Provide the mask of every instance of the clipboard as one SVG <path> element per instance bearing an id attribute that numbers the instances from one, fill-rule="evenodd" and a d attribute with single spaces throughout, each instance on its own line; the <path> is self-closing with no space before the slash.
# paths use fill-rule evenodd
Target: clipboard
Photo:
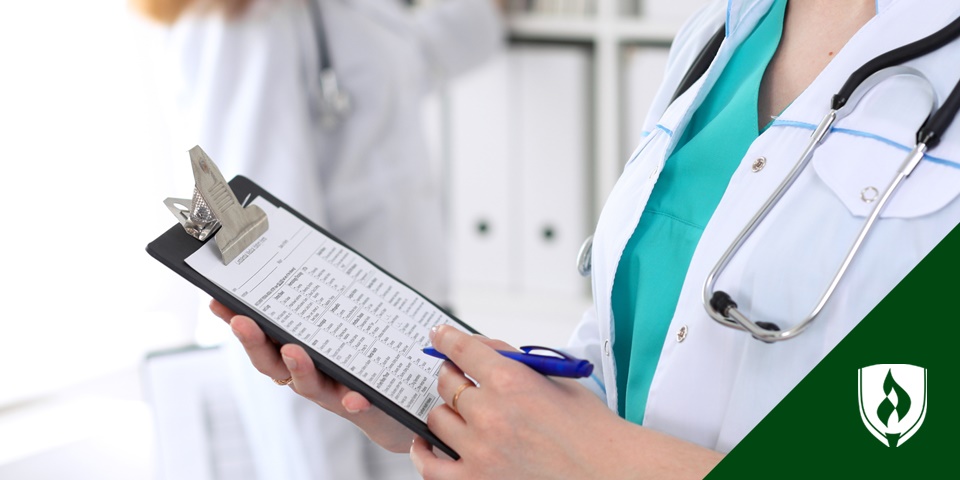
<path id="1" fill-rule="evenodd" d="M 225 225 L 220 232 L 190 220 L 188 212 L 176 210 L 172 205 L 188 203 L 181 199 L 167 199 L 165 203 L 181 220 L 147 245 L 146 250 L 151 256 L 235 312 L 250 317 L 271 338 L 279 344 L 295 343 L 300 345 L 309 354 L 318 370 L 351 389 L 360 393 L 374 405 L 454 459 L 460 456 L 431 432 L 423 420 L 369 384 L 264 315 L 189 265 L 186 260 L 215 238 L 218 246 L 227 245 L 227 249 L 221 248 L 225 260 L 234 258 L 254 243 L 269 228 L 264 215 L 262 224 L 249 228 Z M 248 209 L 254 206 L 249 203 L 262 199 L 294 216 L 316 232 L 368 262 L 378 273 L 390 278 L 442 313 L 444 322 L 454 324 L 471 333 L 478 332 L 411 287 L 299 213 L 246 177 L 237 175 L 227 184 L 215 166 L 198 146 L 190 151 L 197 185 L 192 207 L 196 218 L 217 217 L 219 201 L 203 197 L 224 196 L 244 199 L 240 208 Z M 217 238 L 226 231 L 235 243 Z M 230 187 L 225 193 L 215 185 L 218 181 Z M 222 204 L 218 211 L 229 224 L 231 215 L 224 215 Z M 230 205 L 228 210 L 235 209 L 236 205 Z M 436 374 L 434 370 L 433 378 L 435 386 Z"/>

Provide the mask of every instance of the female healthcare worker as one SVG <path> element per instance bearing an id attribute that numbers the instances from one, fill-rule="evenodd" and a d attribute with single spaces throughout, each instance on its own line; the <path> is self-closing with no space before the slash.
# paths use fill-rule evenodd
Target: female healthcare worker
<path id="1" fill-rule="evenodd" d="M 504 346 L 445 326 L 433 330 L 432 344 L 451 359 L 441 370 L 438 389 L 446 403 L 430 412 L 429 429 L 462 456 L 456 461 L 437 455 L 423 439 L 415 439 L 410 455 L 425 478 L 639 478 L 701 477 L 731 450 L 960 220 L 960 126 L 951 125 L 892 197 L 825 307 L 805 331 L 790 340 L 768 343 L 714 321 L 704 308 L 704 282 L 722 255 L 792 169 L 848 76 L 875 56 L 932 34 L 960 16 L 956 3 L 907 0 L 719 0 L 710 3 L 685 25 L 674 43 L 664 81 L 646 122 L 648 133 L 626 165 L 603 210 L 595 232 L 591 262 L 594 303 L 575 332 L 567 352 L 591 360 L 598 367 L 593 378 L 578 382 L 544 377 L 492 350 Z M 960 42 L 955 41 L 904 64 L 922 73 L 894 75 L 874 85 L 847 115 L 839 118 L 794 182 L 717 278 L 716 288 L 730 293 L 752 320 L 774 322 L 786 329 L 809 314 L 833 278 L 871 209 L 914 144 L 934 98 L 943 101 L 960 78 Z M 260 371 L 279 379 L 292 375 L 296 391 L 348 417 L 386 447 L 402 451 L 405 436 L 359 395 L 315 372 L 301 348 L 287 344 L 277 351 L 247 317 L 235 317 L 214 302 L 213 311 L 228 320 Z M 674 101 L 674 91 L 706 43 L 722 27 L 724 39 L 706 73 Z"/>
<path id="2" fill-rule="evenodd" d="M 273 0 L 168 2 L 159 0 L 136 0 L 142 10 L 170 24 L 165 48 L 174 96 L 174 125 L 184 150 L 198 144 L 216 161 L 227 178 L 242 173 L 270 191 L 280 192 L 287 203 L 439 303 L 447 302 L 448 260 L 438 171 L 427 145 L 422 115 L 425 95 L 446 81 L 492 57 L 502 46 L 503 30 L 497 0 L 451 0 L 413 9 L 399 0 Z M 250 368 L 242 351 L 236 347 L 240 367 L 231 372 L 246 435 L 259 478 L 410 478 L 414 473 L 407 459 L 382 451 L 348 423 L 264 379 Z M 347 102 L 332 105 L 318 87 L 330 70 Z"/>

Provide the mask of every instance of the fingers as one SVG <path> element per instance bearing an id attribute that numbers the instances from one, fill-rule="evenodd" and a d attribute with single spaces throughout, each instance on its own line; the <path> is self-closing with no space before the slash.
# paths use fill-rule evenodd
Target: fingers
<path id="1" fill-rule="evenodd" d="M 430 411 L 427 418 L 427 425 L 429 430 L 451 448 L 456 451 L 464 450 L 471 439 L 470 433 L 471 429 L 463 418 L 448 405 L 439 405 Z"/>
<path id="2" fill-rule="evenodd" d="M 218 301 L 213 299 L 212 298 L 209 306 L 210 310 L 218 317 L 225 321 L 225 322 L 230 323 L 231 318 L 237 314 Z"/>
<path id="3" fill-rule="evenodd" d="M 339 413 L 357 413 L 369 410 L 371 406 L 368 400 L 358 393 L 350 391 L 316 369 L 311 358 L 301 346 L 294 344 L 287 344 L 278 350 L 276 344 L 266 336 L 256 323 L 248 317 L 237 315 L 230 322 L 231 328 L 239 340 L 255 368 L 260 372 L 278 381 L 292 378 L 290 385 L 297 393 L 317 403 L 324 408 Z"/>
<path id="4" fill-rule="evenodd" d="M 438 378 L 438 391 L 441 397 L 444 401 L 453 411 L 460 415 L 464 412 L 463 405 L 470 402 L 463 400 L 474 392 L 468 392 L 466 391 L 476 387 L 473 381 L 467 378 L 460 369 L 448 362 L 444 362 L 440 370 Z"/>
<path id="5" fill-rule="evenodd" d="M 475 335 L 474 337 L 486 345 L 496 350 L 511 351 L 519 351 L 518 349 L 507 343 L 501 340 L 495 339 L 490 339 L 486 337 Z"/>
<path id="6" fill-rule="evenodd" d="M 307 351 L 298 344 L 286 344 L 279 348 L 259 327 L 251 318 L 236 314 L 229 321 L 232 330 L 240 341 L 251 362 L 257 370 L 277 381 L 293 379 L 289 385 L 294 391 L 322 407 L 348 419 L 362 429 L 370 439 L 390 451 L 399 453 L 408 451 L 414 433 L 402 424 L 371 404 L 367 399 L 319 371 Z M 215 313 L 228 315 L 222 305 L 211 302 L 211 308 Z"/>
<path id="7" fill-rule="evenodd" d="M 280 350 L 280 355 L 283 363 L 293 379 L 294 390 L 300 395 L 312 400 L 324 408 L 338 413 L 343 411 L 343 407 L 338 384 L 316 369 L 311 358 L 303 348 L 295 344 L 286 344 Z"/>
<path id="8" fill-rule="evenodd" d="M 434 408 L 429 414 L 427 421 L 428 428 L 454 450 L 464 447 L 469 436 L 467 420 L 469 416 L 469 407 L 470 399 L 466 398 L 479 393 L 478 387 L 455 366 L 449 362 L 445 362 L 441 368 L 438 380 L 438 390 L 445 403 Z"/>
<path id="9" fill-rule="evenodd" d="M 252 319 L 244 316 L 234 316 L 230 321 L 230 325 L 234 334 L 239 340 L 255 368 L 260 372 L 276 380 L 284 380 L 291 376 L 276 347 L 260 329 Z"/>
<path id="10" fill-rule="evenodd" d="M 354 414 L 368 411 L 373 405 L 362 395 L 354 391 L 350 391 L 341 399 L 341 404 L 348 413 Z"/>
<path id="11" fill-rule="evenodd" d="M 515 368 L 519 363 L 502 356 L 478 337 L 473 336 L 448 325 L 440 325 L 431 330 L 430 338 L 435 348 L 442 353 L 466 374 L 475 379 L 482 386 L 488 378 L 488 375 L 497 367 L 510 369 Z"/>
<path id="12" fill-rule="evenodd" d="M 426 480 L 455 478 L 456 475 L 457 463 L 451 459 L 438 457 L 434 452 L 431 445 L 424 439 L 420 437 L 415 437 L 410 450 L 411 459 L 420 476 Z"/>

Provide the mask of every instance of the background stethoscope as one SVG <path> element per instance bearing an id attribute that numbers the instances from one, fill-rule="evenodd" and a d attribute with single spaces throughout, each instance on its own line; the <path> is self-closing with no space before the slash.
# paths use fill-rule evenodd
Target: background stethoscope
<path id="1" fill-rule="evenodd" d="M 312 105 L 312 111 L 319 119 L 322 126 L 331 127 L 338 125 L 350 112 L 350 97 L 346 92 L 340 89 L 329 51 L 319 0 L 308 0 L 318 56 L 319 72 L 318 82 L 310 84 L 314 87 L 311 97 Z"/>
<path id="2" fill-rule="evenodd" d="M 810 314 L 797 324 L 783 331 L 776 323 L 750 320 L 739 310 L 735 301 L 724 291 L 714 291 L 715 282 L 736 253 L 793 183 L 809 162 L 816 147 L 822 142 L 836 120 L 850 113 L 873 86 L 894 75 L 916 75 L 923 79 L 931 90 L 931 97 L 936 98 L 932 85 L 919 71 L 901 64 L 939 49 L 960 36 L 960 17 L 934 34 L 876 57 L 856 70 L 832 99 L 831 108 L 812 134 L 811 139 L 793 168 L 784 180 L 728 248 L 705 280 L 703 290 L 703 303 L 708 314 L 720 324 L 748 332 L 757 339 L 770 343 L 795 337 L 806 329 L 822 310 L 834 291 L 881 212 L 906 177 L 910 175 L 928 150 L 935 147 L 960 108 L 960 81 L 954 88 L 942 106 L 938 110 L 935 100 L 931 106 L 931 113 L 917 132 L 916 143 L 864 222 L 855 240 L 827 288 Z M 590 275 L 591 237 L 582 246 L 578 256 L 578 271 L 583 275 Z"/>

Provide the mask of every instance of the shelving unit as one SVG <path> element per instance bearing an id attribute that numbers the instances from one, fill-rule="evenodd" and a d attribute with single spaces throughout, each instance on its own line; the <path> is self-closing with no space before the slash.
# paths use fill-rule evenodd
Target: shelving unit
<path id="1" fill-rule="evenodd" d="M 600 210 L 638 139 L 638 118 L 643 116 L 661 77 L 667 49 L 685 19 L 708 0 L 508 0 L 523 3 L 522 9 L 513 8 L 506 18 L 510 42 L 508 54 L 453 84 L 441 110 L 447 130 L 443 157 L 450 158 L 451 229 L 454 242 L 453 303 L 465 319 L 489 335 L 517 341 L 563 342 L 591 301 L 589 281 L 577 275 L 574 262 L 579 244 L 594 229 Z M 532 6 L 537 2 L 550 2 L 541 11 Z"/>
<path id="2" fill-rule="evenodd" d="M 593 89 L 591 101 L 593 108 L 592 151 L 590 166 L 592 198 L 591 202 L 592 220 L 596 219 L 607 195 L 616 181 L 628 153 L 621 148 L 624 122 L 623 99 L 625 95 L 622 83 L 623 74 L 624 48 L 638 45 L 668 48 L 684 20 L 707 0 L 645 0 L 627 3 L 622 0 L 596 0 L 596 4 L 584 6 L 583 13 L 539 13 L 535 3 L 521 11 L 513 10 L 509 15 L 507 23 L 511 40 L 515 42 L 534 42 L 583 43 L 591 47 L 593 59 Z"/>

